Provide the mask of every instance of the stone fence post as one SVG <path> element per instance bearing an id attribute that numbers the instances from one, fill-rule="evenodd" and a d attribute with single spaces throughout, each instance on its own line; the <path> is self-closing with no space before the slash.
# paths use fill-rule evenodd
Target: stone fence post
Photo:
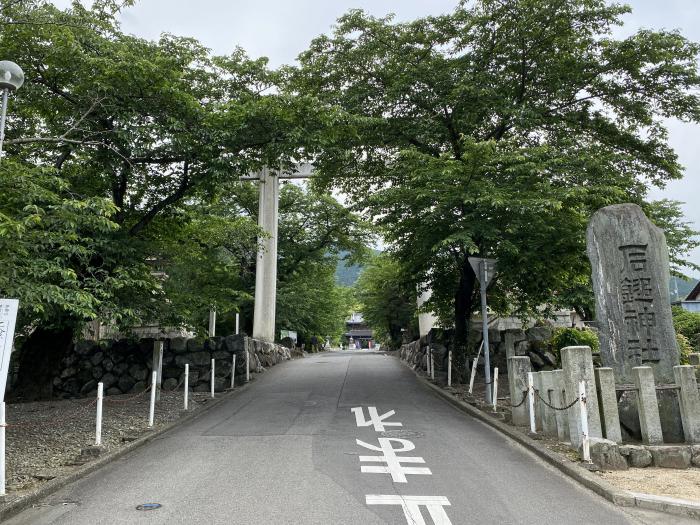
<path id="1" fill-rule="evenodd" d="M 514 425 L 521 426 L 525 426 L 529 425 L 529 413 L 528 404 L 523 393 L 528 389 L 528 382 L 527 378 L 528 374 L 531 370 L 530 358 L 526 356 L 513 356 L 508 358 L 508 366 L 509 374 L 508 379 L 511 404 L 521 404 L 512 408 L 512 421 Z"/>
<path id="2" fill-rule="evenodd" d="M 622 444 L 622 438 L 617 399 L 613 368 L 596 368 L 595 373 L 597 393 L 599 398 L 601 414 L 603 419 L 603 427 L 606 439 Z"/>
<path id="3" fill-rule="evenodd" d="M 590 438 L 602 438 L 602 430 L 598 406 L 599 406 L 595 383 L 591 349 L 587 346 L 565 347 L 561 351 L 561 358 L 564 377 L 567 405 L 575 400 L 578 395 L 580 381 L 584 381 L 588 408 L 588 432 Z M 582 435 L 581 414 L 580 407 L 575 405 L 567 411 L 568 413 L 570 439 L 573 447 L 580 448 L 582 444 Z"/>
<path id="4" fill-rule="evenodd" d="M 683 429 L 686 442 L 695 444 L 700 443 L 700 394 L 695 376 L 693 365 L 674 366 L 674 373 L 676 384 L 679 388 L 679 402 Z"/>
<path id="5" fill-rule="evenodd" d="M 642 439 L 645 444 L 656 445 L 663 443 L 663 437 L 653 371 L 651 367 L 634 367 L 632 371 L 638 396 L 638 403 L 639 417 L 641 429 Z"/>

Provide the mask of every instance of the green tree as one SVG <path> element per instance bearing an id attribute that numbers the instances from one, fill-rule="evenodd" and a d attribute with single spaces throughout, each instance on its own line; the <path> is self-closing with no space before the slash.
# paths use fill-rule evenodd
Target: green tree
<path id="1" fill-rule="evenodd" d="M 410 334 L 417 333 L 416 282 L 406 278 L 407 273 L 397 260 L 387 254 L 382 254 L 374 257 L 364 269 L 360 276 L 356 285 L 356 297 L 360 304 L 360 309 L 366 322 L 371 326 L 377 339 L 391 349 L 398 349 L 402 343 L 404 329 Z"/>
<path id="2" fill-rule="evenodd" d="M 630 8 L 597 0 L 482 0 L 460 3 L 453 14 L 400 23 L 353 10 L 339 20 L 333 35 L 318 37 L 300 57 L 301 67 L 294 77 L 294 87 L 347 111 L 347 124 L 316 160 L 323 184 L 340 188 L 373 214 L 383 228 L 391 249 L 418 279 L 430 284 L 434 292 L 432 305 L 444 322 L 454 325 L 458 348 L 465 343 L 469 317 L 476 306 L 477 284 L 467 257 L 475 255 L 499 258 L 501 272 L 494 285 L 492 305 L 500 312 L 548 315 L 536 309 L 541 305 L 569 305 L 584 311 L 590 304 L 589 266 L 585 254 L 584 228 L 592 212 L 604 205 L 628 201 L 644 204 L 648 187 L 681 177 L 682 168 L 668 144 L 664 118 L 699 121 L 697 58 L 700 47 L 675 32 L 644 30 L 619 41 L 611 32 Z M 668 239 L 682 253 L 692 232 L 683 226 Z"/>
<path id="3" fill-rule="evenodd" d="M 10 159 L 23 159 L 57 179 L 55 183 L 44 178 L 37 185 L 74 207 L 101 202 L 109 210 L 110 232 L 87 214 L 81 223 L 81 242 L 95 241 L 85 248 L 93 255 L 87 267 L 99 267 L 103 281 L 121 285 L 103 288 L 102 304 L 70 291 L 92 287 L 92 273 L 75 271 L 74 281 L 54 282 L 65 299 L 48 306 L 49 296 L 27 298 L 21 302 L 22 310 L 44 309 L 41 330 L 31 330 L 21 350 L 35 362 L 48 363 L 60 358 L 83 323 L 96 317 L 127 327 L 137 323 L 179 320 L 186 325 L 201 326 L 206 307 L 237 308 L 246 290 L 238 287 L 256 250 L 251 223 L 229 215 L 207 216 L 228 186 L 239 177 L 267 165 L 286 167 L 317 147 L 319 121 L 334 116 L 309 98 L 283 94 L 278 86 L 282 76 L 268 69 L 265 59 L 250 60 L 241 49 L 226 57 L 216 57 L 194 39 L 163 35 L 156 43 L 122 33 L 116 20 L 119 7 L 129 3 L 98 0 L 89 9 L 76 2 L 65 11 L 44 0 L 30 0 L 0 5 L 0 55 L 21 64 L 26 74 L 26 85 L 15 95 L 8 121 L 6 148 Z M 247 239 L 245 256 L 226 251 L 234 244 L 223 237 Z M 27 267 L 4 266 L 0 271 L 6 283 Z M 220 289 L 213 280 L 238 267 L 243 274 L 222 280 Z M 73 261 L 55 260 L 68 276 Z M 26 195 L 25 206 L 42 205 L 32 201 L 39 191 Z M 16 209 L 6 215 L 12 220 L 22 220 Z M 167 275 L 163 282 L 153 278 L 153 271 Z M 32 375 L 20 372 L 21 383 Z M 67 236 L 74 224 L 66 223 Z M 28 281 L 39 276 L 26 273 Z"/>

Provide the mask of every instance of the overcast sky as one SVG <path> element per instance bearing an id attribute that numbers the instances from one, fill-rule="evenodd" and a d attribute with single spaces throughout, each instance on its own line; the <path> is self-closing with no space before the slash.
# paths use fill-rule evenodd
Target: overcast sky
<path id="1" fill-rule="evenodd" d="M 375 15 L 395 13 L 398 19 L 408 19 L 425 15 L 446 13 L 453 9 L 458 0 L 262 0 L 258 2 L 247 0 L 139 0 L 136 6 L 128 9 L 121 16 L 124 31 L 155 40 L 163 32 L 195 37 L 219 54 L 228 54 L 237 46 L 244 48 L 251 57 L 267 56 L 272 66 L 294 62 L 297 55 L 307 47 L 312 38 L 328 31 L 338 17 L 351 8 L 361 8 Z M 689 203 L 683 206 L 687 217 L 700 231 L 700 126 L 670 122 L 670 140 L 687 171 L 684 180 L 671 183 L 664 191 L 653 191 L 654 198 L 669 198 Z M 700 0 L 626 0 L 634 12 L 625 18 L 626 24 L 618 33 L 623 36 L 641 28 L 664 29 L 680 29 L 685 36 L 700 42 Z M 700 264 L 700 248 L 690 256 L 694 262 Z M 70 0 L 53 0 L 58 5 L 64 7 L 70 5 Z"/>

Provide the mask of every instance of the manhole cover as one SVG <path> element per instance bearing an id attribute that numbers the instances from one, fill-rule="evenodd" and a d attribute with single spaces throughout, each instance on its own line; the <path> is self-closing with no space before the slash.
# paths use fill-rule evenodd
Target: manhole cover
<path id="1" fill-rule="evenodd" d="M 136 506 L 136 510 L 143 511 L 147 511 L 154 510 L 158 509 L 162 507 L 162 505 L 158 503 L 146 503 Z"/>
<path id="2" fill-rule="evenodd" d="M 420 438 L 424 437 L 424 434 L 420 432 L 407 430 L 392 430 L 388 431 L 381 432 L 382 437 L 391 438 Z"/>

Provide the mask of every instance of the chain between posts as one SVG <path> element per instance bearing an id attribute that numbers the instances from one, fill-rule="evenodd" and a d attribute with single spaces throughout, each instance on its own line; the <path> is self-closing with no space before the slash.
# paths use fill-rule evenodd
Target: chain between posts
<path id="1" fill-rule="evenodd" d="M 4 428 L 27 428 L 40 426 L 48 422 L 55 423 L 64 422 L 71 419 L 78 414 L 97 404 L 96 397 L 88 402 L 82 403 L 74 410 L 64 415 L 57 419 L 50 416 L 45 417 L 38 421 L 27 422 L 23 423 L 5 423 Z M 137 394 L 125 399 L 110 399 L 108 395 L 103 398 L 104 403 L 122 404 L 133 401 L 147 394 L 151 388 L 151 384 L 145 389 Z M 184 383 L 184 378 L 183 378 L 173 390 L 178 390 Z"/>
<path id="2" fill-rule="evenodd" d="M 505 405 L 511 408 L 517 408 L 523 405 L 524 402 L 526 401 L 529 389 L 527 389 L 522 392 L 523 396 L 521 400 L 518 404 L 513 405 L 513 404 L 508 403 Z"/>
<path id="3" fill-rule="evenodd" d="M 62 416 L 57 419 L 50 416 L 45 417 L 38 421 L 27 422 L 23 423 L 7 423 L 3 426 L 7 428 L 28 428 L 40 426 L 48 422 L 52 423 L 63 422 L 73 419 L 74 416 L 83 412 L 92 406 L 96 405 L 98 399 L 93 399 L 86 403 L 82 403 L 74 410 Z"/>
<path id="4" fill-rule="evenodd" d="M 545 405 L 551 409 L 558 411 L 562 411 L 567 410 L 573 406 L 581 400 L 578 396 L 568 405 L 564 407 L 557 407 L 551 404 L 541 396 L 538 389 L 534 389 L 536 397 L 540 399 Z"/>

